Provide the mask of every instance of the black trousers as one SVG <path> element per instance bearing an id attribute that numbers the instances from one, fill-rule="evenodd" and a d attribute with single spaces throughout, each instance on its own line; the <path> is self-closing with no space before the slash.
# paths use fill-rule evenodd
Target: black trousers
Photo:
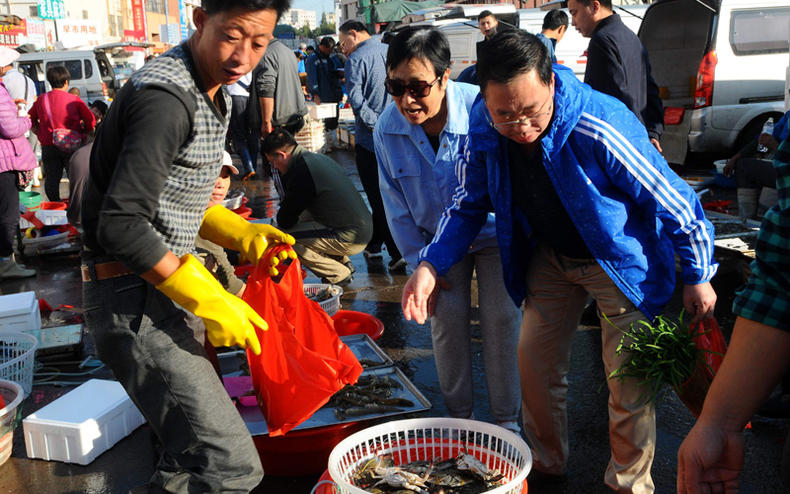
<path id="1" fill-rule="evenodd" d="M 16 185 L 17 179 L 15 171 L 8 171 L 0 173 L 0 256 L 5 257 L 10 256 L 13 252 L 13 245 L 15 236 L 17 232 L 20 217 L 19 204 L 19 197 Z"/>
<path id="2" fill-rule="evenodd" d="M 381 196 L 378 175 L 378 166 L 375 153 L 359 145 L 355 145 L 356 163 L 361 182 L 367 196 L 372 211 L 373 227 L 373 234 L 367 249 L 373 251 L 380 250 L 383 242 L 392 259 L 399 259 L 401 255 L 390 232 L 385 213 Z"/>
<path id="3" fill-rule="evenodd" d="M 69 160 L 71 155 L 60 150 L 51 144 L 50 146 L 42 146 L 42 160 L 45 177 L 44 189 L 48 201 L 61 201 L 60 197 L 59 186 L 64 170 L 68 171 Z"/>

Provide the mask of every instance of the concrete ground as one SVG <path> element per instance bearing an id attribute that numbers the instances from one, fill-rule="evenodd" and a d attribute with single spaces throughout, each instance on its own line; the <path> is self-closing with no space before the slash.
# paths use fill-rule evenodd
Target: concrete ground
<path id="1" fill-rule="evenodd" d="M 147 480 L 153 472 L 157 456 L 150 427 L 142 426 L 87 466 L 27 459 L 21 422 L 15 431 L 12 457 L 0 470 L 0 493 L 25 494 L 72 493 L 123 493 Z M 597 322 L 584 320 L 573 342 L 568 397 L 570 458 L 568 482 L 551 488 L 530 488 L 530 493 L 610 493 L 603 483 L 603 474 L 609 457 L 605 377 L 601 361 L 601 335 Z M 438 386 L 428 326 L 405 321 L 400 311 L 400 291 L 408 275 L 389 273 L 385 265 L 389 260 L 368 261 L 361 254 L 351 257 L 357 271 L 342 298 L 343 308 L 372 314 L 383 321 L 386 329 L 378 343 L 434 405 L 426 416 L 443 416 L 445 411 Z M 78 255 L 35 256 L 28 261 L 40 272 L 33 279 L 0 282 L 0 293 L 7 294 L 31 289 L 52 305 L 72 304 L 74 311 L 58 312 L 44 322 L 44 326 L 59 326 L 80 309 L 81 299 Z M 741 493 L 768 494 L 785 492 L 780 484 L 779 467 L 782 448 L 790 426 L 786 420 L 773 420 L 756 417 L 746 435 L 747 452 Z M 657 450 L 652 472 L 658 494 L 675 492 L 677 449 L 694 422 L 693 417 L 671 392 L 657 407 Z M 727 333 L 731 330 L 733 319 L 729 309 L 735 287 L 741 283 L 742 260 L 728 258 L 714 281 L 719 297 L 716 315 Z M 276 472 L 269 472 L 255 493 L 309 493 L 320 473 L 291 477 L 278 476 Z M 271 218 L 276 208 L 270 181 L 259 180 L 243 184 L 252 202 L 254 216 Z M 481 420 L 489 420 L 479 332 L 474 336 L 475 394 L 475 416 Z M 72 386 L 40 384 L 24 403 L 22 416 L 26 416 L 70 390 Z M 74 364 L 93 351 L 90 335 L 86 335 L 84 348 L 72 354 L 54 355 L 46 359 L 47 372 L 57 368 L 61 373 L 78 370 Z M 351 153 L 341 151 L 333 154 L 359 185 Z M 105 369 L 90 376 L 49 376 L 50 380 L 79 382 L 90 377 L 111 377 Z M 676 315 L 680 309 L 678 292 L 666 312 Z"/>

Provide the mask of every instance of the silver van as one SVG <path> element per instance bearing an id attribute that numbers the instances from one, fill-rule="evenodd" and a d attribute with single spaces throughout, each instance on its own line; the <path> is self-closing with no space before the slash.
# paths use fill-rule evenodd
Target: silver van
<path id="1" fill-rule="evenodd" d="M 109 104 L 114 97 L 117 86 L 114 70 L 109 60 L 104 52 L 100 50 L 70 50 L 66 51 L 39 52 L 22 54 L 15 64 L 17 68 L 35 82 L 38 95 L 51 89 L 46 79 L 46 72 L 48 67 L 54 65 L 65 66 L 71 74 L 70 87 L 79 88 L 81 98 L 89 104 L 97 100 L 101 100 Z"/>
<path id="2" fill-rule="evenodd" d="M 768 118 L 778 119 L 784 111 L 785 70 L 788 58 L 790 15 L 790 3 L 786 0 L 657 0 L 645 13 L 638 36 L 649 53 L 653 76 L 659 88 L 665 109 L 665 130 L 661 140 L 665 156 L 670 163 L 705 162 L 714 157 L 730 156 L 757 135 Z"/>

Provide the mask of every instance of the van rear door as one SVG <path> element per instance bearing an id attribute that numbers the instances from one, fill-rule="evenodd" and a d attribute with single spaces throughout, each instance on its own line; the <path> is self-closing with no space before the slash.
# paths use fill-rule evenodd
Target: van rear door
<path id="1" fill-rule="evenodd" d="M 712 42 L 717 13 L 699 2 L 684 0 L 659 0 L 648 8 L 642 21 L 638 35 L 649 56 L 653 77 L 658 87 L 665 109 L 665 130 L 661 140 L 665 158 L 671 163 L 683 163 L 688 149 L 688 138 L 691 122 L 690 110 L 694 107 L 698 73 L 706 53 L 713 49 Z M 667 120 L 668 115 L 673 115 L 675 120 Z"/>

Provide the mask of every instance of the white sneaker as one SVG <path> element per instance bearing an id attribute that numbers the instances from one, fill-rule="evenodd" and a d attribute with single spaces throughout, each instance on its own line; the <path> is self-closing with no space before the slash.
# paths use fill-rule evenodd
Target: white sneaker
<path id="1" fill-rule="evenodd" d="M 25 278 L 34 276 L 38 273 L 33 269 L 29 269 L 17 263 L 13 254 L 8 257 L 0 258 L 0 279 L 4 279 Z"/>

